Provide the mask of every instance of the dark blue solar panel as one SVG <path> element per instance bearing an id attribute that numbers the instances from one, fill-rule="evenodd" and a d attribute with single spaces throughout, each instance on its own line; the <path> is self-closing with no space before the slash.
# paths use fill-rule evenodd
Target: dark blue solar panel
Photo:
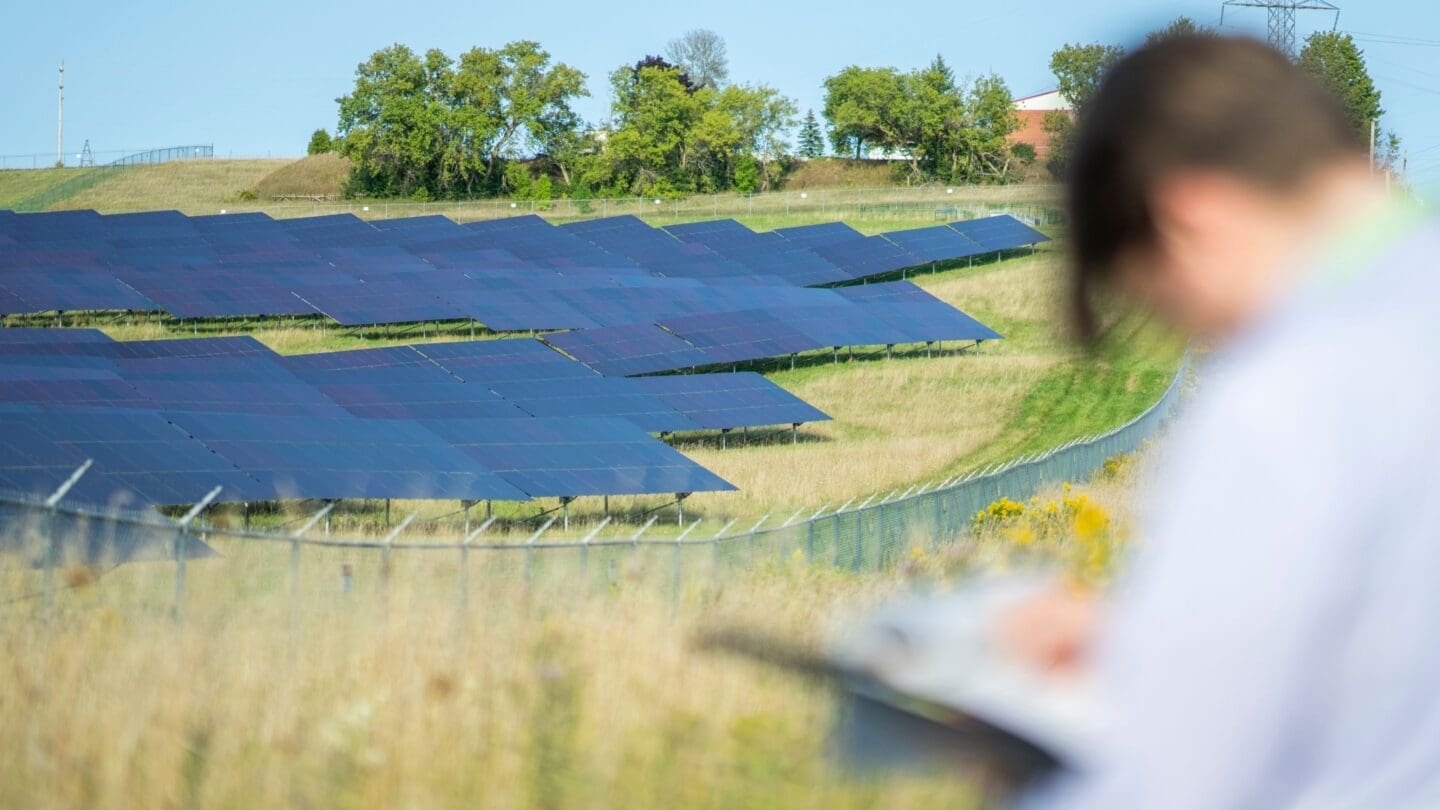
<path id="1" fill-rule="evenodd" d="M 661 325 L 701 350 L 716 363 L 735 363 L 786 355 L 824 347 L 828 344 L 818 342 L 768 312 L 758 311 L 745 311 L 710 315 L 701 315 L 665 320 Z"/>
<path id="2" fill-rule="evenodd" d="M 706 365 L 712 362 L 707 355 L 674 335 L 652 324 L 636 325 L 557 333 L 547 336 L 544 340 L 603 374 L 610 376 L 624 376 L 680 369 Z"/>
<path id="3" fill-rule="evenodd" d="M 506 339 L 501 340 L 416 344 L 412 348 L 462 380 L 478 383 L 583 379 L 597 377 L 596 373 L 533 339 Z"/>
<path id="4" fill-rule="evenodd" d="M 900 248 L 894 243 L 879 236 L 858 238 L 847 242 L 838 242 L 815 245 L 811 250 L 839 268 L 853 279 L 858 279 L 895 272 L 904 268 L 922 264 L 925 260 Z"/>
<path id="5" fill-rule="evenodd" d="M 842 222 L 825 223 L 777 229 L 773 232 L 790 242 L 802 247 L 816 247 L 822 245 L 849 242 L 863 238 L 863 234 Z"/>
<path id="6" fill-rule="evenodd" d="M 683 414 L 692 421 L 704 428 L 718 429 L 803 423 L 830 419 L 827 415 L 757 373 L 735 373 L 675 375 L 639 378 L 635 381 L 640 388 Z"/>
<path id="7" fill-rule="evenodd" d="M 418 367 L 433 371 L 437 376 L 430 381 L 441 381 L 442 377 L 448 376 L 426 357 L 409 346 L 392 347 L 294 355 L 280 357 L 278 362 L 291 371 L 307 379 L 319 381 L 324 379 L 323 372 L 332 372 L 372 369 L 386 371 L 408 367 Z M 310 372 L 320 372 L 322 376 L 312 376 Z"/>
<path id="8" fill-rule="evenodd" d="M 848 300 L 861 303 L 870 302 L 888 302 L 892 303 L 909 302 L 933 302 L 939 300 L 910 281 L 895 281 L 897 282 L 875 283 L 834 288 L 834 292 Z"/>
<path id="9" fill-rule="evenodd" d="M 699 427 L 659 400 L 643 392 L 628 378 L 594 377 L 582 379 L 535 381 L 491 382 L 488 386 L 502 397 L 535 417 L 621 417 L 652 433 L 663 433 L 693 430 Z"/>
<path id="10" fill-rule="evenodd" d="M 999 215 L 973 220 L 951 223 L 949 227 L 983 246 L 988 251 L 1007 250 L 1049 241 L 1049 237 L 1009 215 Z"/>
<path id="11" fill-rule="evenodd" d="M 519 418 L 527 414 L 482 385 L 468 384 L 452 378 L 447 382 L 359 382 L 355 381 L 315 384 L 318 390 L 355 416 L 374 419 Z"/>
<path id="12" fill-rule="evenodd" d="M 9 294 L 10 301 L 4 305 L 13 309 L 17 300 L 25 306 L 18 312 L 67 311 L 152 311 L 160 309 L 155 303 L 115 278 L 108 270 L 97 268 L 54 267 L 38 271 L 25 272 L 0 266 L 0 289 Z"/>
<path id="13" fill-rule="evenodd" d="M 266 487 L 268 498 L 378 498 L 526 500 L 525 494 L 415 422 L 345 418 L 306 418 L 223 414 L 169 413 L 165 416 L 208 447 Z"/>
<path id="14" fill-rule="evenodd" d="M 94 469 L 82 479 L 75 500 L 88 503 L 108 503 L 115 494 L 106 491 L 117 487 L 138 493 L 147 503 L 180 504 L 196 502 L 215 486 L 223 486 L 222 501 L 259 500 L 267 495 L 264 487 L 158 416 L 148 412 L 60 410 L 45 413 L 4 415 L 8 434 L 27 445 L 6 447 L 5 466 L 18 466 L 11 461 L 49 463 L 62 479 L 87 458 L 94 461 Z"/>
<path id="15" fill-rule="evenodd" d="M 1001 337 L 998 333 L 959 310 L 937 300 L 932 303 L 887 303 L 873 304 L 866 308 L 875 317 L 888 323 L 904 335 L 904 339 L 896 342 L 926 342 L 948 340 L 993 340 Z"/>
<path id="16" fill-rule="evenodd" d="M 888 232 L 881 235 L 902 249 L 926 262 L 936 262 L 950 260 L 987 253 L 987 249 L 952 228 L 945 226 Z"/>
<path id="17" fill-rule="evenodd" d="M 423 423 L 441 437 L 533 497 L 572 497 L 617 494 L 659 494 L 733 490 L 733 486 L 623 419 L 567 418 L 557 419 L 433 421 Z"/>
<path id="18" fill-rule="evenodd" d="M 55 342 L 66 343 L 107 343 L 113 340 L 104 333 L 95 329 L 76 329 L 19 327 L 0 328 L 0 344 L 26 344 Z"/>

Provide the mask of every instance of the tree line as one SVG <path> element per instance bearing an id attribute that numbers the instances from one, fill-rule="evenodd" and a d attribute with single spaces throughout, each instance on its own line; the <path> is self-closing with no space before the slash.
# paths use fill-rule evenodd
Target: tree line
<path id="1" fill-rule="evenodd" d="M 435 48 L 421 54 L 400 43 L 377 51 L 357 67 L 352 91 L 338 99 L 339 119 L 335 136 L 318 129 L 310 139 L 309 153 L 335 151 L 352 161 L 346 193 L 355 196 L 451 199 L 505 195 L 525 198 L 677 195 L 728 191 L 753 192 L 777 188 L 801 160 L 823 157 L 829 140 L 841 156 L 862 156 L 879 151 L 900 159 L 907 181 L 1008 182 L 1032 155 L 1012 148 L 1005 139 L 1018 126 L 1009 90 L 996 75 L 962 82 L 939 57 L 927 69 L 905 73 L 892 68 L 849 67 L 825 81 L 824 128 L 811 110 L 802 120 L 796 103 L 769 85 L 730 83 L 725 41 L 712 32 L 698 29 L 670 42 L 663 52 L 617 68 L 609 75 L 610 111 L 604 122 L 588 123 L 573 109 L 576 101 L 589 95 L 585 73 L 554 58 L 535 41 L 516 41 L 495 49 L 476 47 L 454 58 Z"/>
<path id="2" fill-rule="evenodd" d="M 1318 31 L 1307 37 L 1295 63 L 1329 90 L 1341 104 L 1361 140 L 1373 139 L 1377 166 L 1393 170 L 1400 160 L 1401 143 L 1397 134 L 1380 127 L 1379 123 L 1384 114 L 1380 92 L 1375 86 L 1361 50 L 1350 35 L 1340 31 Z M 1125 50 L 1117 44 L 1065 44 L 1052 54 L 1050 65 L 1058 90 L 1074 112 L 1054 111 L 1046 115 L 1043 125 L 1049 137 L 1048 169 L 1056 177 L 1064 177 L 1076 121 L 1081 117 L 1108 69 L 1125 55 Z M 1151 44 L 1174 36 L 1217 36 L 1214 30 L 1182 15 L 1166 27 L 1147 34 L 1146 43 Z"/>
<path id="3" fill-rule="evenodd" d="M 796 103 L 771 86 L 730 83 L 725 41 L 712 31 L 694 30 L 668 43 L 663 52 L 616 68 L 609 76 L 610 110 L 603 122 L 587 122 L 573 109 L 576 101 L 589 95 L 585 73 L 555 59 L 535 41 L 515 41 L 497 49 L 473 48 L 453 58 L 434 48 L 421 54 L 399 44 L 375 52 L 357 67 L 352 91 L 339 99 L 337 135 L 315 131 L 309 152 L 335 151 L 352 161 L 346 193 L 357 196 L 459 199 L 502 195 L 533 199 L 679 195 L 731 191 L 748 193 L 778 188 L 800 161 L 824 157 L 828 146 L 838 158 L 884 157 L 894 162 L 898 179 L 908 183 L 1009 183 L 1031 174 L 1036 150 L 1011 138 L 1020 123 L 1008 85 L 996 74 L 961 78 L 940 56 L 917 70 L 850 65 L 824 80 L 823 125 L 812 109 L 801 119 Z M 1064 178 L 1075 125 L 1107 70 L 1126 53 L 1118 44 L 1066 44 L 1053 53 L 1049 64 L 1059 91 L 1072 110 L 1048 113 L 1043 121 L 1050 148 L 1044 166 L 1054 178 Z M 1363 137 L 1383 115 L 1379 93 L 1351 36 L 1340 32 L 1318 32 L 1307 39 L 1297 63 L 1335 93 Z M 1147 38 L 1148 42 L 1179 35 L 1214 35 L 1212 31 L 1183 16 Z M 1377 163 L 1388 167 L 1399 161 L 1399 137 L 1376 128 Z"/>

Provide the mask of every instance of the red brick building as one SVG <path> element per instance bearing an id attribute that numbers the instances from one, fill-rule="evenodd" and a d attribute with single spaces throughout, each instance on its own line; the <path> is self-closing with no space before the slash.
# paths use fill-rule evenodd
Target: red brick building
<path id="1" fill-rule="evenodd" d="M 1034 147 L 1038 157 L 1043 158 L 1049 153 L 1049 137 L 1043 128 L 1043 121 L 1047 113 L 1055 111 L 1071 112 L 1070 106 L 1060 94 L 1058 90 L 1052 90 L 1014 100 L 1015 107 L 1020 119 L 1020 128 L 1010 136 L 1011 143 L 1025 143 Z"/>

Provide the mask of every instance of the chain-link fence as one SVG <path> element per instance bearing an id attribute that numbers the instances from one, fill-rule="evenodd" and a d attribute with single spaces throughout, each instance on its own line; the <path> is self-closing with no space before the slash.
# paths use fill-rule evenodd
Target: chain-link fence
<path id="1" fill-rule="evenodd" d="M 191 145 L 151 149 L 124 155 L 107 164 L 83 170 L 64 180 L 17 202 L 12 206 L 13 210 L 21 212 L 40 212 L 112 177 L 119 172 L 135 166 L 154 165 L 180 160 L 213 158 L 213 145 Z"/>
<path id="2" fill-rule="evenodd" d="M 1058 187 L 1045 185 L 982 186 L 927 185 L 907 187 L 802 189 L 752 193 L 725 193 L 664 197 L 635 197 L 580 199 L 564 198 L 544 200 L 507 198 L 422 202 L 403 200 L 337 200 L 297 195 L 287 199 L 229 203 L 222 209 L 226 214 L 262 212 L 276 219 L 350 213 L 364 219 L 384 219 L 442 214 L 460 222 L 492 220 L 535 213 L 557 223 L 632 214 L 657 222 L 744 217 L 784 227 L 803 217 L 814 221 L 853 219 L 941 223 L 1007 213 L 1038 227 L 1062 222 Z M 180 210 L 190 214 L 213 214 L 219 211 L 187 209 L 184 201 L 177 201 Z"/>
<path id="3" fill-rule="evenodd" d="M 1050 484 L 1086 479 L 1111 457 L 1137 450 L 1173 412 L 1188 370 L 1188 359 L 1162 397 L 1143 414 L 1115 430 L 962 477 L 847 503 L 839 509 L 781 525 L 728 525 L 713 537 L 695 536 L 699 520 L 669 538 L 646 538 L 654 519 L 628 534 L 599 537 L 603 522 L 584 537 L 560 539 L 546 535 L 555 518 L 522 541 L 485 542 L 488 522 L 462 540 L 439 542 L 405 537 L 408 518 L 381 539 L 315 538 L 330 506 L 287 535 L 215 529 L 195 520 L 204 503 L 176 522 L 148 513 L 86 511 L 57 505 L 56 500 L 0 499 L 0 550 L 8 551 L 9 602 L 35 596 L 49 606 L 63 583 L 76 577 L 75 573 L 152 560 L 153 565 L 129 567 L 167 571 L 165 588 L 152 587 L 148 597 L 170 601 L 176 613 L 184 612 L 187 561 L 219 552 L 234 575 L 274 584 L 285 580 L 291 597 L 298 598 L 303 582 L 341 590 L 385 588 L 397 569 L 426 576 L 429 583 L 452 578 L 463 602 L 476 593 L 585 594 L 640 581 L 665 590 L 676 600 L 691 586 L 715 587 L 751 568 L 771 562 L 797 562 L 855 572 L 878 571 L 892 566 L 913 548 L 931 549 L 963 539 L 974 514 L 1001 497 L 1024 500 Z M 77 581 L 91 582 L 91 574 L 83 572 Z"/>

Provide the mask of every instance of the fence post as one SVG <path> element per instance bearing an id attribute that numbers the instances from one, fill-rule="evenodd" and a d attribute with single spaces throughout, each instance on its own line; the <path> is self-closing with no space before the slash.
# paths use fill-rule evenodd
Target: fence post
<path id="1" fill-rule="evenodd" d="M 317 523 L 328 515 L 335 508 L 335 503 L 331 502 L 305 522 L 296 532 L 292 533 L 291 539 L 290 580 L 290 613 L 289 618 L 292 640 L 298 627 L 298 607 L 300 582 L 301 538 Z"/>
<path id="2" fill-rule="evenodd" d="M 497 519 L 492 516 L 486 520 L 475 530 L 467 535 L 460 546 L 460 564 L 458 580 L 458 599 L 457 610 L 458 616 L 457 629 L 463 630 L 468 612 L 468 577 L 469 568 L 468 557 L 471 543 L 487 530 Z"/>
<path id="3" fill-rule="evenodd" d="M 43 589 L 43 609 L 45 620 L 49 621 L 53 610 L 54 594 L 54 572 L 58 562 L 60 540 L 58 534 L 58 503 L 91 467 L 94 460 L 86 459 L 46 500 L 47 516 L 46 549 L 44 557 Z"/>
<path id="4" fill-rule="evenodd" d="M 419 512 L 412 512 L 391 530 L 382 540 L 380 574 L 384 597 L 388 600 L 391 570 L 390 557 L 393 542 L 417 516 Z"/>
<path id="5" fill-rule="evenodd" d="M 678 603 L 680 590 L 682 545 L 685 539 L 701 522 L 702 518 L 696 518 L 696 520 L 683 530 L 675 539 L 672 558 L 672 575 L 671 606 L 672 614 L 678 610 Z"/>
<path id="6" fill-rule="evenodd" d="M 527 594 L 529 593 L 532 577 L 532 568 L 533 546 L 538 539 L 557 521 L 558 516 L 553 516 L 525 541 L 525 551 L 524 578 Z"/>
<path id="7" fill-rule="evenodd" d="M 183 620 L 183 602 L 185 591 L 186 556 L 185 541 L 190 524 L 221 492 L 222 487 L 216 486 L 199 502 L 194 505 L 179 522 L 175 531 L 173 547 L 176 558 L 175 588 L 172 609 L 172 617 L 178 622 Z"/>

